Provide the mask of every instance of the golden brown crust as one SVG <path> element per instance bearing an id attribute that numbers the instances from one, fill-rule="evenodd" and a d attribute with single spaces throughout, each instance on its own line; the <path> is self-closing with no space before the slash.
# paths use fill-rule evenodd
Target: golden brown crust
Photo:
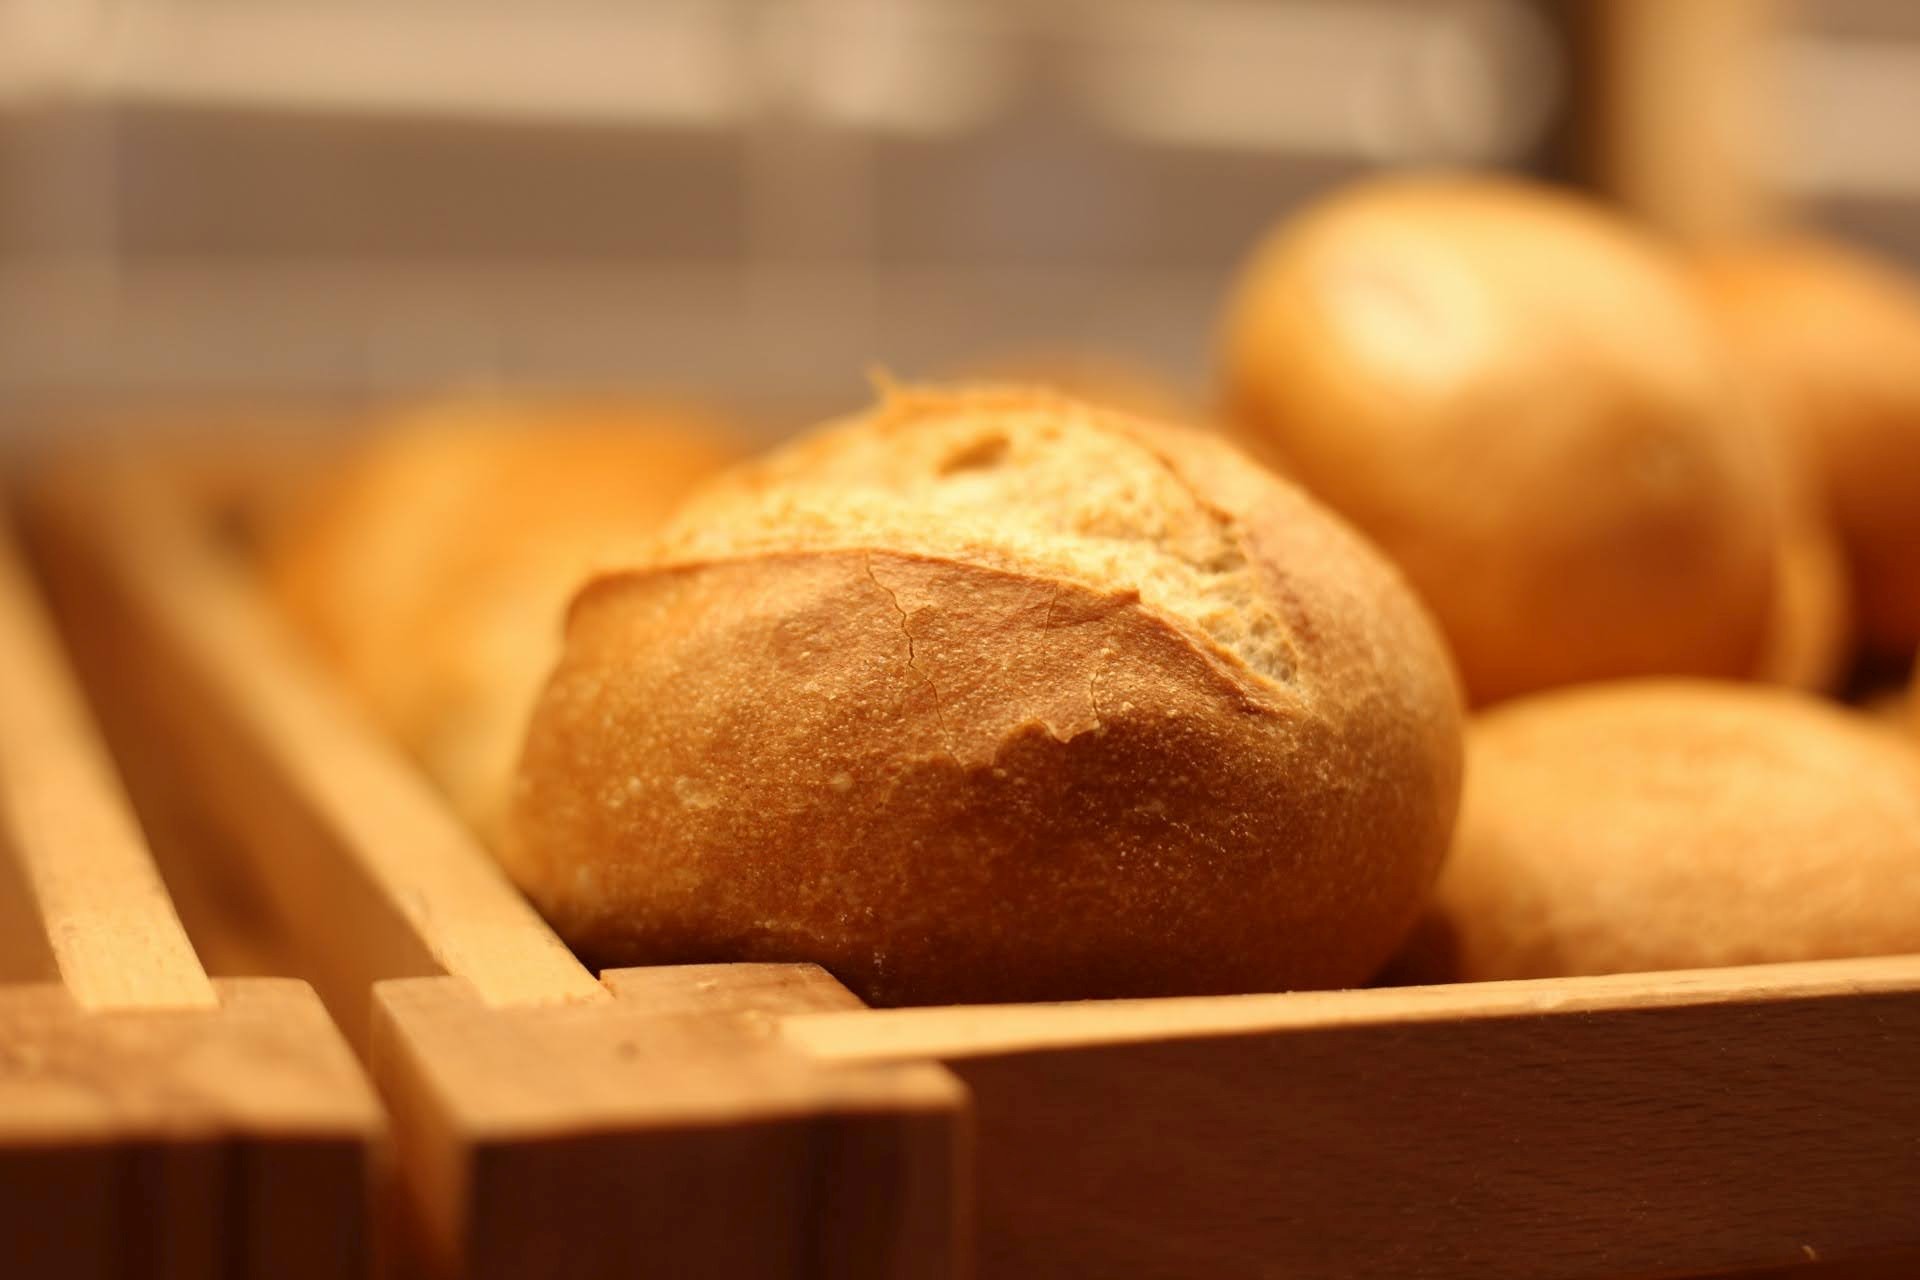
<path id="1" fill-rule="evenodd" d="M 679 497 L 734 456 L 712 420 L 690 409 L 608 403 L 453 401 L 404 412 L 375 431 L 328 482 L 268 557 L 269 579 L 281 604 L 368 712 L 424 767 L 485 839 L 497 840 L 521 737 L 540 684 L 558 656 L 565 602 L 592 571 L 634 562 Z"/>
<path id="2" fill-rule="evenodd" d="M 540 706 L 523 763 L 507 866 L 571 942 L 603 964 L 773 958 L 817 960 L 874 1002 L 911 1003 L 1266 989 L 1359 982 L 1386 957 L 1412 920 L 1444 848 L 1458 781 L 1458 703 L 1444 654 L 1417 604 L 1383 564 L 1325 513 L 1223 447 L 1028 391 L 897 392 L 873 416 L 829 430 L 723 483 L 676 522 L 668 563 L 600 580 L 575 601 L 565 657 Z M 1211 569 L 1237 578 L 1231 607 L 1273 617 L 1280 644 L 1202 612 L 1218 602 L 1168 550 L 1215 546 L 1204 522 L 1231 548 Z M 1000 475 L 940 480 L 940 465 L 998 432 Z M 1048 487 L 1057 467 L 1080 470 L 1100 501 L 1079 506 Z M 1152 546 L 1096 548 L 1079 524 L 1105 509 L 1108 541 Z M 999 533 L 964 518 L 974 502 L 1005 517 Z M 927 514 L 918 528 L 883 501 L 890 492 Z M 1154 488 L 1169 466 L 1186 498 Z M 980 493 L 940 496 L 941 485 L 981 485 Z"/>
<path id="3" fill-rule="evenodd" d="M 1408 979 L 1474 980 L 1640 971 L 1897 953 L 1920 949 L 1920 750 L 1851 713 L 1803 695 L 1761 687 L 1668 681 L 1592 686 L 1525 699 L 1477 718 L 1470 730 L 1468 778 L 1455 845 L 1437 891 L 1437 905 L 1403 965 Z"/>
<path id="4" fill-rule="evenodd" d="M 1920 446 L 1920 293 L 1890 267 L 1827 243 L 1797 238 L 1724 247 L 1699 262 L 1698 273 L 1743 356 L 1745 369 L 1767 397 L 1770 408 L 1807 449 L 1820 475 L 1852 569 L 1864 641 L 1881 652 L 1904 655 L 1920 644 Z"/>
<path id="5" fill-rule="evenodd" d="M 1438 616 L 1476 702 L 1584 679 L 1667 672 L 1746 675 L 1756 663 L 1771 593 L 1773 524 L 1761 473 L 1729 411 L 1727 372 L 1705 315 L 1675 264 L 1627 225 L 1575 199 L 1505 180 L 1415 178 L 1358 186 L 1281 227 L 1246 267 L 1222 334 L 1229 411 L 1247 440 L 1374 538 L 1405 571 Z"/>

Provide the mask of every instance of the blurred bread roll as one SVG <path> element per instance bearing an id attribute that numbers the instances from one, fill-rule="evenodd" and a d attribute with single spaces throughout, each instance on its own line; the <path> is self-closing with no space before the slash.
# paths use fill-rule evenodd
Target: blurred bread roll
<path id="1" fill-rule="evenodd" d="M 1819 521 L 1800 521 L 1789 515 L 1782 525 L 1776 561 L 1775 594 L 1759 658 L 1753 673 L 1757 679 L 1810 692 L 1831 692 L 1843 681 L 1853 641 L 1850 591 L 1845 560 L 1836 536 Z"/>
<path id="2" fill-rule="evenodd" d="M 1697 272 L 1740 354 L 1742 373 L 1764 392 L 1772 411 L 1805 450 L 1817 471 L 1849 563 L 1862 640 L 1879 653 L 1903 655 L 1920 646 L 1920 292 L 1894 269 L 1833 244 L 1799 238 L 1726 246 L 1700 258 Z"/>
<path id="3" fill-rule="evenodd" d="M 1636 681 L 1556 691 L 1506 705 L 1479 716 L 1469 729 L 1468 776 L 1455 843 L 1438 888 L 1434 913 L 1421 928 L 1400 975 L 1419 980 L 1473 980 L 1647 971 L 1920 951 L 1920 749 L 1843 708 L 1784 690 L 1701 681 Z"/>
<path id="4" fill-rule="evenodd" d="M 270 552 L 271 577 L 281 604 L 373 717 L 425 768 L 484 839 L 498 840 L 514 763 L 537 691 L 559 654 L 565 601 L 594 570 L 631 563 L 683 493 L 736 456 L 716 421 L 693 409 L 605 403 L 454 401 L 400 414 L 369 434 Z"/>
<path id="5" fill-rule="evenodd" d="M 674 519 L 655 564 L 597 580 L 573 602 L 564 659 L 535 713 L 504 864 L 571 944 L 600 965 L 802 959 L 823 964 L 872 1003 L 901 1004 L 1263 990 L 1358 983 L 1393 952 L 1422 905 L 1450 831 L 1459 777 L 1459 701 L 1443 646 L 1414 596 L 1376 553 L 1310 499 L 1212 437 L 1103 411 L 1040 389 L 890 389 L 874 411 L 827 427 L 715 483 Z"/>
<path id="6" fill-rule="evenodd" d="M 1909 707 L 1911 715 L 1911 726 L 1916 734 L 1920 734 L 1920 663 L 1917 663 L 1909 692 Z"/>
<path id="7" fill-rule="evenodd" d="M 1833 692 L 1848 676 L 1856 639 L 1852 588 L 1844 549 L 1832 523 L 1822 489 L 1803 442 L 1780 422 L 1766 395 L 1748 379 L 1742 378 L 1738 389 L 1745 409 L 1749 438 L 1763 465 L 1775 514 L 1776 542 L 1774 594 L 1758 662 L 1751 674 L 1760 680 L 1812 692 Z"/>
<path id="8" fill-rule="evenodd" d="M 1762 464 L 1742 434 L 1722 347 L 1684 274 L 1659 246 L 1625 222 L 1571 195 L 1499 178 L 1382 179 L 1345 190 L 1277 228 L 1244 268 L 1221 335 L 1228 410 L 1243 438 L 1372 536 L 1403 569 L 1437 614 L 1476 702 L 1577 681 L 1663 672 L 1747 676 L 1758 664 L 1774 592 L 1776 525 Z"/>
<path id="9" fill-rule="evenodd" d="M 1916 710 L 1914 691 L 1904 684 L 1897 683 L 1851 691 L 1847 704 L 1869 724 L 1905 738 L 1920 726 L 1920 711 Z"/>

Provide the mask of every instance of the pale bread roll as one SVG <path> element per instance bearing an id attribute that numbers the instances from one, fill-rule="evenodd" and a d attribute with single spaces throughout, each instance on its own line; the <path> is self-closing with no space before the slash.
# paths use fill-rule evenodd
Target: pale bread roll
<path id="1" fill-rule="evenodd" d="M 1418 913 L 1447 842 L 1458 784 L 1459 700 L 1442 643 L 1411 593 L 1379 556 L 1315 503 L 1214 438 L 1119 415 L 1032 388 L 891 389 L 875 411 L 828 427 L 720 481 L 675 518 L 658 564 L 599 580 L 574 601 L 564 658 L 530 731 L 505 866 L 570 943 L 599 965 L 798 959 L 823 964 L 870 1002 L 898 1004 L 1263 990 L 1358 983 L 1391 953 Z"/>
<path id="2" fill-rule="evenodd" d="M 1823 484 L 1824 496 L 1850 562 L 1862 641 L 1883 654 L 1905 655 L 1920 645 L 1920 292 L 1895 269 L 1837 245 L 1801 238 L 1726 246 L 1701 258 L 1696 271 L 1742 355 L 1742 372 L 1766 393 L 1771 409 L 1805 448 Z"/>
<path id="3" fill-rule="evenodd" d="M 1481 980 L 1678 969 L 1920 951 L 1920 749 L 1854 713 L 1796 692 L 1702 681 L 1637 681 L 1554 691 L 1485 712 L 1470 726 L 1467 782 L 1454 847 L 1438 887 L 1436 905 L 1397 975 L 1412 980 Z"/>
<path id="4" fill-rule="evenodd" d="M 1588 679 L 1662 673 L 1746 676 L 1759 666 L 1772 598 L 1777 529 L 1762 463 L 1745 437 L 1720 341 L 1677 261 L 1626 222 L 1571 196 L 1505 179 L 1395 178 L 1354 186 L 1283 224 L 1257 251 L 1240 280 L 1221 335 L 1229 413 L 1247 441 L 1372 536 L 1403 569 L 1437 614 L 1476 702 Z"/>
<path id="5" fill-rule="evenodd" d="M 269 555 L 272 584 L 286 610 L 365 708 L 423 766 L 485 840 L 497 841 L 520 743 L 537 691 L 559 654 L 565 602 L 595 570 L 631 564 L 683 493 L 737 456 L 714 419 L 693 409 L 608 403 L 472 400 L 407 411 L 372 432 Z"/>

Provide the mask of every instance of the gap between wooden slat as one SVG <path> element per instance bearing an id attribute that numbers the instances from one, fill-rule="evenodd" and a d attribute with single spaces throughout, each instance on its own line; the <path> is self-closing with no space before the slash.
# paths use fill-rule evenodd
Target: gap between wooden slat
<path id="1" fill-rule="evenodd" d="M 76 1002 L 87 1008 L 211 1007 L 218 1002 L 164 888 L 20 558 L 0 516 L 0 819 L 4 840 L 36 902 L 59 973 Z"/>
<path id="2" fill-rule="evenodd" d="M 357 860 L 382 896 L 446 973 L 468 980 L 487 1004 L 509 1006 L 609 998 L 608 993 L 548 927 L 418 773 L 384 750 L 318 683 L 303 678 L 304 665 L 217 548 L 207 545 L 194 513 L 163 488 L 165 477 L 122 468 L 72 514 L 91 525 L 76 536 L 100 539 L 120 588 L 138 597 L 153 626 L 165 628 L 219 688 L 222 702 L 244 719 L 251 740 L 276 751 L 275 765 L 335 827 L 339 846 Z"/>

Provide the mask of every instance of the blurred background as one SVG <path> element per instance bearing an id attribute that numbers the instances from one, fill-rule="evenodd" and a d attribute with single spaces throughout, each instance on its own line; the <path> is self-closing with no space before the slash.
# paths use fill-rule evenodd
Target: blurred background
<path id="1" fill-rule="evenodd" d="M 858 404 L 867 368 L 931 375 L 1044 352 L 1095 352 L 1157 371 L 1195 395 L 1205 387 L 1211 323 L 1228 275 L 1260 230 L 1305 198 L 1375 166 L 1505 167 L 1591 187 L 1685 236 L 1809 219 L 1920 265 L 1920 5 L 1896 0 L 404 0 L 0 0 L 0 405 L 7 425 L 98 402 L 309 397 L 348 403 L 444 387 L 593 390 L 643 385 L 708 396 L 772 423 Z"/>

